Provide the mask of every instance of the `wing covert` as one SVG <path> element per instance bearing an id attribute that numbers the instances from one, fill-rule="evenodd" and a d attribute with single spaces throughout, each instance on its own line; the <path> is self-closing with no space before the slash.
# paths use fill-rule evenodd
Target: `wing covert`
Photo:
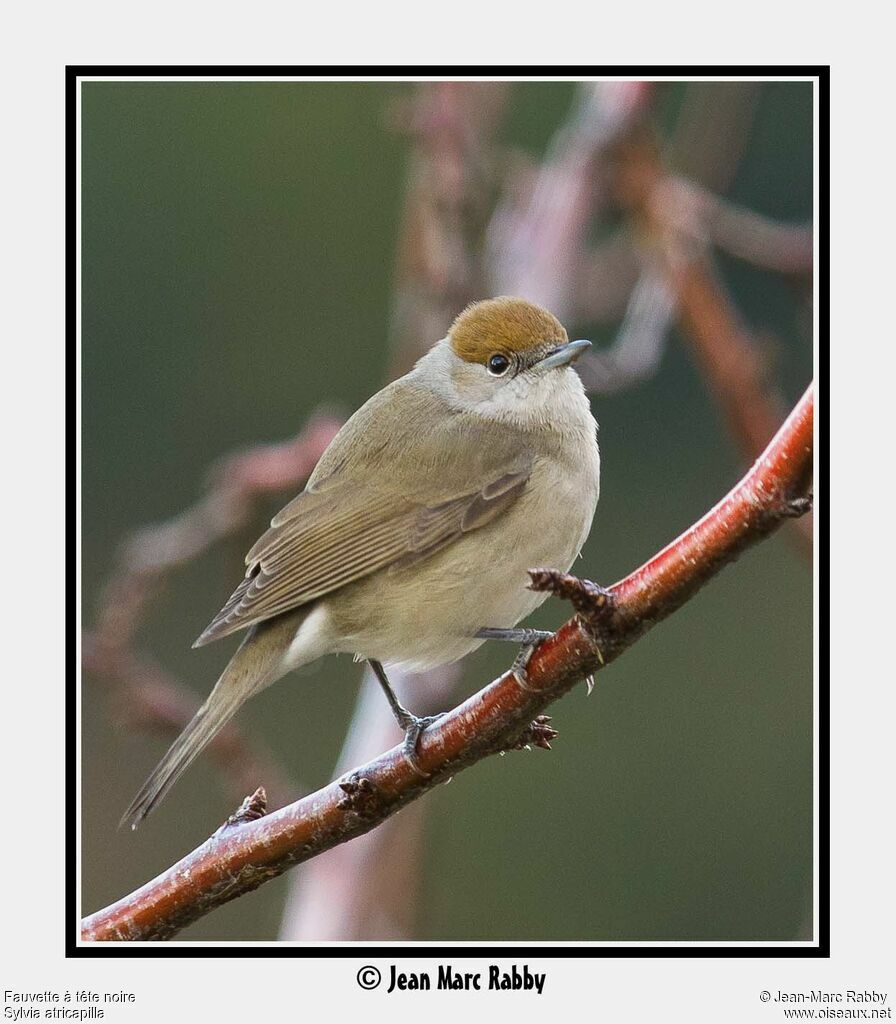
<path id="1" fill-rule="evenodd" d="M 491 426 L 486 430 L 464 418 L 448 419 L 446 428 L 410 444 L 411 436 L 394 429 L 386 445 L 373 443 L 369 406 L 382 397 L 383 391 L 348 422 L 328 450 L 306 489 L 273 518 L 271 527 L 248 552 L 246 577 L 193 646 L 200 646 L 311 601 L 386 567 L 401 568 L 430 556 L 459 537 L 490 522 L 516 501 L 528 482 L 533 462 L 520 437 Z M 363 471 L 345 472 L 348 465 Z"/>

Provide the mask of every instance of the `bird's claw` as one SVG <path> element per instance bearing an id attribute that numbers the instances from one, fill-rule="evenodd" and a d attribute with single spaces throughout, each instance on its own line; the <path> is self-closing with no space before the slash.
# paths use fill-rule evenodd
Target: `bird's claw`
<path id="1" fill-rule="evenodd" d="M 476 637 L 482 639 L 497 639 L 517 643 L 522 645 L 510 669 L 520 686 L 524 689 L 530 689 L 527 685 L 527 665 L 532 655 L 538 646 L 553 635 L 550 631 L 539 630 L 523 627 L 513 628 L 483 628 L 477 631 Z"/>
<path id="2" fill-rule="evenodd" d="M 417 773 L 426 778 L 430 773 L 423 770 L 417 757 L 417 747 L 420 737 L 427 727 L 442 718 L 447 713 L 439 713 L 434 715 L 418 717 L 410 714 L 398 724 L 406 730 L 403 745 L 403 751 L 406 758 Z"/>
<path id="3" fill-rule="evenodd" d="M 521 687 L 527 690 L 531 689 L 527 684 L 528 680 L 527 667 L 532 655 L 539 645 L 540 641 L 537 643 L 529 644 L 522 647 L 517 654 L 511 667 L 511 672 Z"/>

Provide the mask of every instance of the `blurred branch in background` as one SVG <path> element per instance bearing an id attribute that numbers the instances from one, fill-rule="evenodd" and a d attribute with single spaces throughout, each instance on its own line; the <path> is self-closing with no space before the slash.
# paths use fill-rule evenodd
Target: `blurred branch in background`
<path id="1" fill-rule="evenodd" d="M 805 514 L 811 503 L 806 493 L 812 474 L 814 395 L 811 385 L 758 461 L 722 501 L 662 551 L 609 590 L 554 570 L 531 570 L 532 587 L 571 601 L 577 614 L 534 651 L 523 684 L 511 670 L 434 723 L 422 736 L 414 765 L 399 745 L 321 790 L 273 814 L 246 822 L 239 812 L 203 845 L 139 890 L 83 920 L 83 941 L 143 941 L 170 938 L 186 925 L 228 901 L 253 890 L 293 866 L 376 828 L 407 804 L 459 772 L 490 755 L 532 744 L 546 747 L 555 735 L 542 711 L 581 680 L 604 668 L 659 622 L 678 609 L 723 568 L 745 550 L 771 534 L 784 519 Z M 364 888 L 359 875 L 341 879 L 342 887 Z"/>
<path id="2" fill-rule="evenodd" d="M 591 353 L 589 359 L 580 363 L 580 371 L 591 393 L 607 394 L 627 389 L 657 371 L 674 317 L 674 297 L 628 224 L 584 254 L 577 268 L 576 313 L 581 320 L 614 321 L 624 312 L 623 322 L 611 347 Z M 694 184 L 721 191 L 729 187 L 747 143 L 757 88 L 753 82 L 691 84 L 685 91 L 683 103 L 668 148 L 671 161 L 692 179 Z M 654 100 L 661 88 L 654 83 L 652 91 L 641 94 L 641 103 L 612 141 L 619 142 L 643 128 L 652 112 L 647 100 Z M 615 149 L 610 146 L 604 154 L 604 173 L 607 204 L 611 209 L 618 189 L 618 168 L 613 160 Z M 590 87 L 599 90 L 606 87 L 600 83 Z"/>
<path id="3" fill-rule="evenodd" d="M 664 349 L 671 319 L 675 308 L 675 300 L 663 278 L 655 272 L 645 270 L 635 282 L 629 297 L 622 324 L 612 345 L 607 348 L 590 353 L 581 361 L 579 371 L 587 390 L 592 394 L 608 394 L 624 390 L 653 375 L 658 369 Z"/>
<path id="4" fill-rule="evenodd" d="M 667 174 L 654 134 L 644 126 L 621 141 L 617 149 L 617 192 L 621 203 L 630 211 L 646 262 L 653 264 L 660 282 L 653 287 L 669 289 L 662 301 L 677 312 L 678 322 L 709 387 L 723 411 L 730 430 L 747 460 L 756 456 L 774 432 L 785 407 L 780 390 L 771 377 L 764 351 L 745 326 L 713 265 L 710 247 L 711 224 L 718 226 L 721 203 L 708 198 L 705 193 Z M 736 215 L 726 208 L 729 245 L 737 222 L 742 234 L 747 236 L 759 221 L 765 225 L 764 238 L 786 239 L 786 255 L 778 262 L 805 274 L 812 266 L 811 230 L 805 227 L 768 226 L 764 219 L 745 214 Z M 811 558 L 811 527 L 808 520 L 799 520 L 799 537 L 808 542 L 804 548 Z M 753 244 L 753 252 L 763 249 L 763 245 Z M 801 250 L 801 258 L 794 260 L 794 253 Z"/>
<path id="5" fill-rule="evenodd" d="M 406 372 L 468 302 L 494 293 L 517 294 L 547 306 L 568 325 L 622 321 L 614 341 L 578 363 L 589 392 L 603 394 L 629 388 L 657 372 L 673 325 L 677 322 L 747 461 L 760 452 L 782 419 L 784 408 L 760 345 L 750 336 L 712 261 L 712 247 L 796 280 L 812 278 L 812 227 L 781 224 L 723 200 L 746 149 L 759 87 L 756 83 L 700 83 L 687 87 L 671 138 L 664 144 L 654 123 L 663 85 L 644 82 L 584 82 L 540 164 L 506 149 L 500 140 L 513 86 L 500 82 L 430 82 L 392 101 L 386 123 L 411 138 L 407 183 L 397 250 L 390 331 L 390 379 Z M 320 416 L 292 441 L 230 456 L 213 475 L 207 495 L 196 506 L 160 527 L 141 531 L 124 547 L 120 568 L 106 589 L 96 628 L 84 637 L 84 666 L 105 684 L 119 720 L 130 726 L 176 735 L 198 703 L 184 687 L 134 648 L 149 599 L 158 597 L 170 574 L 251 521 L 258 497 L 298 490 L 340 424 L 333 416 Z M 397 939 L 415 936 L 426 802 L 416 802 L 360 839 L 339 845 L 292 875 L 280 938 L 308 940 Z M 225 771 L 235 800 L 264 782 L 274 807 L 296 797 L 274 764 L 231 726 L 210 748 Z M 336 771 L 372 758 L 393 741 L 396 725 L 367 673 Z M 426 676 L 393 679 L 399 691 L 412 686 L 417 704 L 441 711 L 459 677 L 456 665 Z"/>
<path id="6" fill-rule="evenodd" d="M 206 493 L 196 505 L 164 523 L 139 530 L 121 546 L 118 568 L 104 590 L 95 628 L 82 638 L 82 667 L 104 685 L 114 720 L 122 726 L 175 738 L 194 715 L 200 703 L 185 686 L 136 649 L 137 636 L 151 601 L 161 595 L 170 575 L 249 522 L 261 497 L 303 484 L 342 423 L 330 413 L 319 413 L 291 440 L 238 452 L 222 460 L 210 473 Z M 248 742 L 237 727 L 229 724 L 208 746 L 229 785 L 228 791 L 240 797 L 263 778 L 275 806 L 295 798 L 295 783 L 288 783 L 269 755 Z"/>
<path id="7" fill-rule="evenodd" d="M 762 83 L 747 81 L 690 83 L 684 93 L 673 136 L 666 149 L 668 163 L 681 175 L 719 194 L 727 191 L 735 177 L 747 148 Z"/>
<path id="8" fill-rule="evenodd" d="M 492 294 L 517 294 L 549 309 L 565 324 L 576 318 L 576 308 L 573 287 L 586 250 L 587 232 L 609 197 L 606 178 L 607 158 L 615 144 L 643 114 L 654 87 L 644 82 L 610 82 L 582 85 L 569 119 L 557 132 L 539 169 L 527 169 L 525 184 L 519 178 L 510 182 L 490 224 L 487 239 L 487 276 Z"/>

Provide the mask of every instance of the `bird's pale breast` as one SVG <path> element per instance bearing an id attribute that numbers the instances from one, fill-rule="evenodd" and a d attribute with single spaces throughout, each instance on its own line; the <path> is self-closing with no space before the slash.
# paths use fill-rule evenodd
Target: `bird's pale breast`
<path id="1" fill-rule="evenodd" d="M 482 644 L 474 635 L 481 627 L 513 627 L 546 600 L 544 595 L 527 589 L 529 568 L 550 567 L 565 571 L 571 567 L 589 533 L 599 491 L 599 455 L 589 414 L 590 428 L 545 446 L 545 453 L 536 458 L 529 485 L 515 504 L 498 519 L 466 535 L 427 560 L 404 569 L 381 572 L 340 591 L 326 602 L 337 649 L 418 672 L 462 657 Z"/>

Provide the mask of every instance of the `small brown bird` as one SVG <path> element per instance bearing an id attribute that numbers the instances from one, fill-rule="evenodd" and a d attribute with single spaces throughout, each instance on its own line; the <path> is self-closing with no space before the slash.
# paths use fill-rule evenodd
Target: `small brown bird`
<path id="1" fill-rule="evenodd" d="M 408 374 L 384 388 L 352 416 L 326 450 L 303 492 L 273 518 L 270 528 L 248 552 L 246 577 L 193 646 L 200 646 L 247 628 L 248 632 L 206 701 L 144 785 L 122 818 L 136 828 L 244 701 L 292 670 L 329 653 L 349 652 L 371 664 L 406 735 L 406 751 L 412 759 L 417 738 L 430 719 L 416 718 L 401 706 L 388 684 L 384 664 L 418 672 L 462 658 L 490 638 L 513 640 L 527 647 L 547 634 L 514 627 L 546 599 L 527 588 L 527 569 L 537 565 L 569 570 L 588 535 L 599 494 L 599 459 L 595 424 L 582 383 L 571 364 L 591 343 L 569 340 L 563 326 L 549 312 L 520 298 L 503 297 L 472 304 Z"/>

